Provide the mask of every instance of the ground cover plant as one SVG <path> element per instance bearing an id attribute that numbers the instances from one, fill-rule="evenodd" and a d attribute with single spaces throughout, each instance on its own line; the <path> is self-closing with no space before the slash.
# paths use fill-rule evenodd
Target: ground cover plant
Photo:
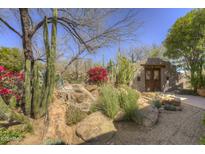
<path id="1" fill-rule="evenodd" d="M 16 130 L 8 130 L 4 128 L 0 128 L 0 144 L 5 144 L 11 141 L 21 140 L 24 136 L 24 133 L 20 131 Z"/>
<path id="2" fill-rule="evenodd" d="M 160 100 L 153 100 L 152 103 L 155 107 L 159 109 L 159 107 L 160 109 L 162 105 L 160 101 Z"/>
<path id="3" fill-rule="evenodd" d="M 79 122 L 84 119 L 87 115 L 87 114 L 76 107 L 70 106 L 68 106 L 66 113 L 66 119 L 67 125 L 73 125 Z"/>

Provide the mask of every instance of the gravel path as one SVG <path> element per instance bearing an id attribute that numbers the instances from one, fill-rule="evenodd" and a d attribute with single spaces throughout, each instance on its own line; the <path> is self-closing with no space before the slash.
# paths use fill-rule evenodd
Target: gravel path
<path id="1" fill-rule="evenodd" d="M 205 97 L 198 96 L 186 95 L 179 95 L 175 94 L 175 96 L 180 98 L 183 103 L 191 105 L 197 107 L 201 108 L 205 110 Z"/>
<path id="2" fill-rule="evenodd" d="M 151 127 L 143 127 L 136 124 L 132 122 L 120 122 L 115 124 L 117 131 L 116 135 L 104 143 L 100 142 L 96 142 L 84 143 L 87 144 L 109 144 L 142 145 L 150 144 L 159 145 L 164 145 L 169 144 L 174 145 L 172 144 L 182 145 L 199 144 L 200 137 L 205 136 L 205 126 L 201 123 L 205 113 L 205 109 L 195 107 L 186 103 L 182 103 L 183 111 L 163 111 L 159 114 L 159 118 L 158 122 L 155 126 Z M 10 144 L 41 144 L 42 139 L 40 137 L 41 132 L 36 133 L 26 138 L 20 143 L 11 142 Z M 42 128 L 39 130 L 43 130 L 43 123 L 42 121 L 42 126 L 37 126 Z"/>
<path id="3" fill-rule="evenodd" d="M 176 144 L 180 145 L 189 144 L 199 144 L 199 140 L 201 136 L 205 135 L 205 127 L 202 123 L 202 120 L 205 113 L 205 110 L 186 104 L 182 104 L 183 110 L 184 111 L 164 111 L 160 114 L 159 121 L 154 127 L 148 128 L 142 127 L 135 124 L 131 122 L 121 122 L 116 124 L 117 129 L 118 129 L 117 133 L 113 139 L 108 143 L 106 144 L 161 144 L 165 145 L 166 144 Z"/>

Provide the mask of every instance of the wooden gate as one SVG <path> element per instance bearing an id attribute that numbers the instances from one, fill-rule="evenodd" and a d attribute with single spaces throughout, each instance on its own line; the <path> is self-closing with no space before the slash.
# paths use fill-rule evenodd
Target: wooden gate
<path id="1" fill-rule="evenodd" d="M 145 68 L 145 90 L 148 91 L 161 91 L 161 72 L 160 68 Z"/>

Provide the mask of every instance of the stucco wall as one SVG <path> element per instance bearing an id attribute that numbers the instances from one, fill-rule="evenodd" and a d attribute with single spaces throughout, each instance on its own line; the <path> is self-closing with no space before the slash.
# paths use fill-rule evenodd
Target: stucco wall
<path id="1" fill-rule="evenodd" d="M 144 67 L 140 66 L 138 66 L 137 73 L 136 71 L 135 76 L 132 83 L 131 84 L 132 88 L 136 89 L 140 91 L 145 91 L 145 72 Z M 140 81 L 138 81 L 138 77 L 140 77 Z"/>
<path id="2" fill-rule="evenodd" d="M 168 62 L 166 62 L 165 65 L 165 67 L 161 67 L 161 91 L 163 91 L 165 87 L 166 81 L 167 83 L 167 78 L 169 78 L 169 89 L 171 89 L 175 88 L 177 81 L 177 76 L 176 67 L 172 65 Z M 136 73 L 132 83 L 131 84 L 132 87 L 140 91 L 145 91 L 145 70 L 143 66 L 138 65 L 138 71 Z M 138 78 L 140 78 L 140 81 L 138 81 Z"/>

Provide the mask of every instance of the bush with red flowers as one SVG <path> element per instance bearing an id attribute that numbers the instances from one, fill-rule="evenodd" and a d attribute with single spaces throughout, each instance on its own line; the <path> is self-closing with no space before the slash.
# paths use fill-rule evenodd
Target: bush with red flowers
<path id="1" fill-rule="evenodd" d="M 86 72 L 88 73 L 88 77 L 89 77 L 88 81 L 91 83 L 98 83 L 96 84 L 106 82 L 108 79 L 108 74 L 106 69 L 100 66 L 95 66 L 97 67 L 94 67 L 88 70 L 90 71 Z"/>
<path id="2" fill-rule="evenodd" d="M 23 85 L 24 75 L 22 72 L 14 72 L 9 70 L 2 66 L 0 66 L 0 96 L 7 102 L 13 96 L 15 96 L 17 101 L 21 100 L 22 96 L 22 89 Z"/>

